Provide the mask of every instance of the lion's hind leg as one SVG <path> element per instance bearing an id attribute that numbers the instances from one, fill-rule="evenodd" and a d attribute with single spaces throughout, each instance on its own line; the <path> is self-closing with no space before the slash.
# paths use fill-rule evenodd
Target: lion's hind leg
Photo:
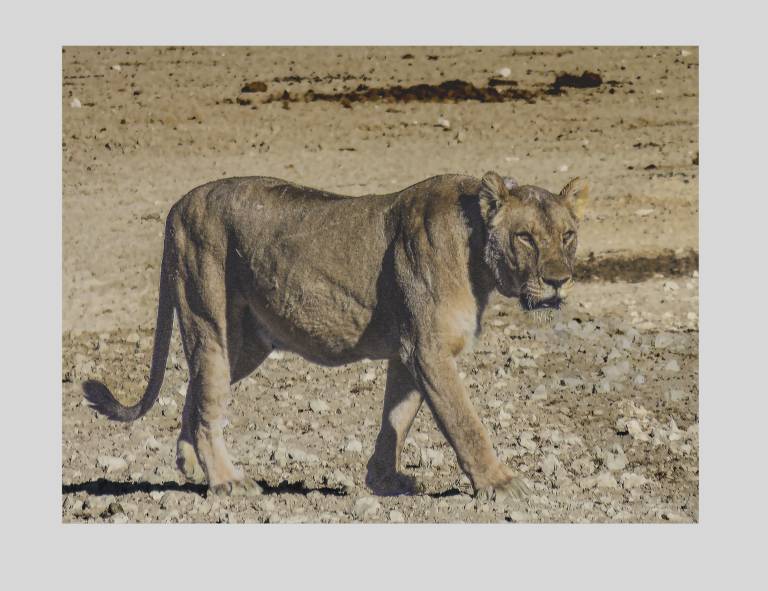
<path id="1" fill-rule="evenodd" d="M 227 328 L 227 296 L 222 263 L 213 255 L 190 248 L 179 262 L 182 267 L 177 280 L 177 308 L 182 339 L 190 373 L 186 399 L 182 416 L 182 427 L 177 448 L 177 465 L 191 480 L 199 480 L 203 474 L 212 493 L 220 494 L 261 494 L 261 489 L 255 482 L 245 479 L 241 471 L 234 466 L 224 441 L 223 430 L 226 421 L 225 412 L 230 393 L 231 374 Z"/>
<path id="2" fill-rule="evenodd" d="M 400 472 L 400 459 L 405 439 L 419 409 L 423 399 L 415 384 L 411 375 L 399 359 L 389 360 L 381 429 L 377 438 L 374 452 L 367 465 L 366 485 L 377 495 L 389 495 L 412 494 L 420 492 L 420 487 L 414 478 Z"/>

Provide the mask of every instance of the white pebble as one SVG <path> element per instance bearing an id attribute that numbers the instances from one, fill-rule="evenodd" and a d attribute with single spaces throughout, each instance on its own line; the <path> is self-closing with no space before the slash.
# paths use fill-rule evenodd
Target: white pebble
<path id="1" fill-rule="evenodd" d="M 70 103 L 70 106 L 73 108 L 81 108 L 82 105 L 79 99 L 75 97 L 75 99 L 74 97 Z"/>
<path id="2" fill-rule="evenodd" d="M 636 419 L 632 419 L 626 422 L 626 427 L 628 432 L 631 436 L 639 441 L 649 441 L 649 436 L 643 430 L 638 420 Z"/>
<path id="3" fill-rule="evenodd" d="M 116 64 L 112 66 L 112 69 L 118 72 L 122 71 L 121 70 L 121 66 L 118 64 Z"/>
<path id="4" fill-rule="evenodd" d="M 101 468 L 105 470 L 107 474 L 121 471 L 127 469 L 128 465 L 125 459 L 112 456 L 99 456 L 97 459 L 97 465 Z"/>
<path id="5" fill-rule="evenodd" d="M 358 453 L 362 452 L 362 448 L 363 448 L 362 444 L 359 440 L 353 439 L 348 442 L 345 448 L 345 451 L 351 453 Z"/>
<path id="6" fill-rule="evenodd" d="M 556 456 L 550 454 L 545 457 L 541 464 L 542 469 L 543 473 L 547 476 L 552 476 L 557 470 L 560 463 Z"/>
<path id="7" fill-rule="evenodd" d="M 596 483 L 599 488 L 618 488 L 618 483 L 614 477 L 610 472 L 603 472 L 596 478 Z"/>
<path id="8" fill-rule="evenodd" d="M 437 122 L 437 126 L 439 126 L 445 129 L 450 129 L 451 125 L 450 121 L 446 118 L 444 117 L 440 117 Z"/>
<path id="9" fill-rule="evenodd" d="M 505 78 L 510 76 L 511 74 L 511 69 L 507 67 L 502 67 L 504 68 L 501 68 L 497 71 L 498 75 Z"/>
<path id="10" fill-rule="evenodd" d="M 534 434 L 529 431 L 525 431 L 519 435 L 518 440 L 521 446 L 530 451 L 536 450 L 537 446 L 536 442 L 533 440 Z"/>
<path id="11" fill-rule="evenodd" d="M 569 166 L 566 164 L 562 164 L 558 169 L 559 172 L 566 172 L 569 170 Z"/>
<path id="12" fill-rule="evenodd" d="M 316 413 L 320 413 L 327 412 L 330 408 L 328 404 L 324 401 L 319 399 L 311 400 L 309 404 L 311 410 Z"/>
<path id="13" fill-rule="evenodd" d="M 547 396 L 546 388 L 544 384 L 539 384 L 534 391 L 531 396 L 531 400 L 539 401 L 544 400 L 548 397 Z"/>
<path id="14" fill-rule="evenodd" d="M 362 497 L 356 501 L 353 510 L 353 515 L 359 518 L 365 518 L 374 516 L 378 512 L 381 507 L 380 503 L 373 497 Z"/>
<path id="15" fill-rule="evenodd" d="M 624 472 L 621 477 L 621 483 L 623 487 L 627 490 L 629 490 L 640 487 L 647 483 L 648 481 L 644 476 L 637 474 Z"/>
<path id="16" fill-rule="evenodd" d="M 639 216 L 640 217 L 644 217 L 650 215 L 654 212 L 654 208 L 646 208 L 642 209 L 639 209 L 635 211 L 635 215 Z"/>

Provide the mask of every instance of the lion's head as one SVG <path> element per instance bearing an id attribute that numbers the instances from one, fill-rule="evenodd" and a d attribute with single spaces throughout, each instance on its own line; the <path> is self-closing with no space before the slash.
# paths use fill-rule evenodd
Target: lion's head
<path id="1" fill-rule="evenodd" d="M 517 297 L 525 310 L 559 309 L 573 284 L 573 273 L 577 243 L 578 223 L 582 216 L 588 199 L 588 186 L 577 178 L 572 179 L 558 194 L 530 185 L 520 186 L 511 178 L 503 178 L 493 171 L 483 175 L 479 196 L 481 210 L 488 232 L 484 258 L 495 279 L 497 288 L 505 297 Z"/>

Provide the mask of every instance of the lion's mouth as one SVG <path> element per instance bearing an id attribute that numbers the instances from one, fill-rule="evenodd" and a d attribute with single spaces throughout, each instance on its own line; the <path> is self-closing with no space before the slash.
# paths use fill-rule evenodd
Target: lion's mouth
<path id="1" fill-rule="evenodd" d="M 541 300 L 534 300 L 529 297 L 524 296 L 520 298 L 521 304 L 524 309 L 529 311 L 533 310 L 550 309 L 556 310 L 560 308 L 564 300 L 558 296 L 554 296 L 550 298 Z"/>

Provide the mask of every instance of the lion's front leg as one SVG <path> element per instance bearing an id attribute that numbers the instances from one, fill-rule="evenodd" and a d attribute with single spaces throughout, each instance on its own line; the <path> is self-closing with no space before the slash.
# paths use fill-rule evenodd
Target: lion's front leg
<path id="1" fill-rule="evenodd" d="M 424 396 L 441 430 L 457 454 L 460 467 L 469 476 L 476 495 L 480 497 L 501 499 L 507 497 L 521 498 L 530 491 L 524 481 L 509 468 L 500 462 L 492 446 L 489 435 L 476 412 L 460 379 L 454 357 L 437 343 L 422 343 L 410 356 L 409 368 L 419 389 Z"/>
<path id="2" fill-rule="evenodd" d="M 375 494 L 386 495 L 412 494 L 418 492 L 420 489 L 415 479 L 400 472 L 400 457 L 407 434 L 420 407 L 423 399 L 415 384 L 411 375 L 399 359 L 389 360 L 381 428 L 376 441 L 374 453 L 368 462 L 366 484 Z"/>

